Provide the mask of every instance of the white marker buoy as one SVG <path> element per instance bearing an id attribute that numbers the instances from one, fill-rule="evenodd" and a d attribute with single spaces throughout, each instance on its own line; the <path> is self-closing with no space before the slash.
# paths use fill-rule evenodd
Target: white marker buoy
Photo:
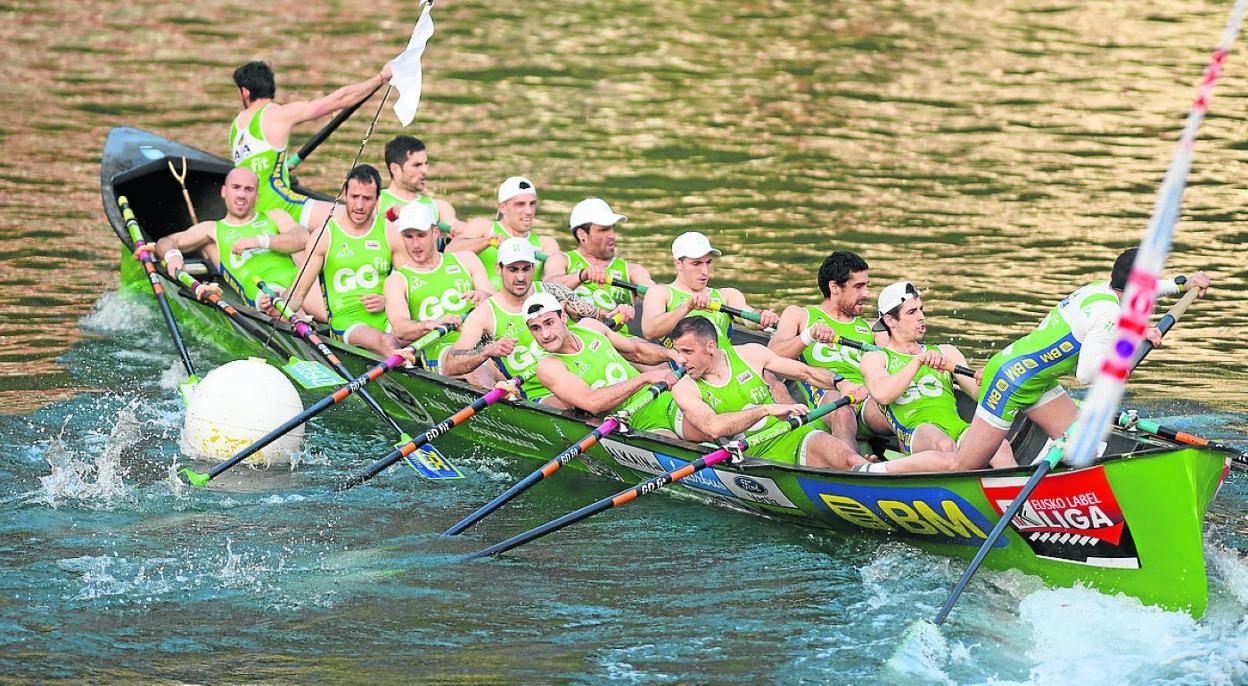
<path id="1" fill-rule="evenodd" d="M 202 378 L 188 399 L 180 445 L 183 452 L 190 457 L 208 460 L 222 460 L 230 458 L 302 411 L 302 402 L 292 383 L 277 369 L 258 357 L 230 362 L 215 369 Z M 245 460 L 248 464 L 266 466 L 289 463 L 292 455 L 300 448 L 305 427 L 301 425 Z"/>

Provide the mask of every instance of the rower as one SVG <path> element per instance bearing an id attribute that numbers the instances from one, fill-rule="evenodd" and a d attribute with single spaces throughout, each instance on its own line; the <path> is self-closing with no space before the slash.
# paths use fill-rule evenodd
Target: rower
<path id="1" fill-rule="evenodd" d="M 385 280 L 384 289 L 386 312 L 391 331 L 404 346 L 438 326 L 448 323 L 458 326 L 464 314 L 494 293 L 482 264 L 476 255 L 466 251 L 441 253 L 437 251 L 438 223 L 433 204 L 412 201 L 402 207 L 395 225 L 410 262 L 395 268 Z M 441 370 L 442 357 L 459 337 L 458 331 L 451 331 L 419 352 L 423 366 L 433 371 Z"/>
<path id="2" fill-rule="evenodd" d="M 716 289 L 708 286 L 713 270 L 714 257 L 721 256 L 722 252 L 712 247 L 706 236 L 698 232 L 687 232 L 677 237 L 671 246 L 676 276 L 671 284 L 654 286 L 644 295 L 641 328 L 644 337 L 653 340 L 665 339 L 680 320 L 690 315 L 704 317 L 711 321 L 719 332 L 721 346 L 728 346 L 732 327 L 731 316 L 725 313 L 708 309 L 713 301 L 749 312 L 755 311 L 746 304 L 745 297 L 735 288 Z M 780 319 L 772 310 L 759 311 L 762 328 L 774 327 Z"/>
<path id="3" fill-rule="evenodd" d="M 324 225 L 324 231 L 314 230 L 309 240 L 304 264 L 300 266 L 300 275 L 288 299 L 290 308 L 297 311 L 315 282 L 319 280 L 328 311 L 327 320 L 332 331 L 344 342 L 387 356 L 399 345 L 395 336 L 387 333 L 383 281 L 394 266 L 410 261 L 401 239 L 390 222 L 376 211 L 381 184 L 380 175 L 371 165 L 357 165 L 347 177 L 344 199 Z"/>
<path id="4" fill-rule="evenodd" d="M 227 214 L 221 220 L 200 222 L 185 230 L 160 238 L 156 244 L 156 252 L 162 255 L 169 273 L 173 274 L 184 267 L 183 251 L 199 251 L 222 276 L 224 281 L 250 305 L 256 306 L 257 278 L 286 290 L 293 281 L 298 270 L 290 255 L 304 250 L 308 237 L 306 229 L 295 222 L 287 212 L 275 208 L 262 212 L 256 210 L 259 180 L 249 167 L 236 167 L 227 174 L 221 190 Z"/>
<path id="5" fill-rule="evenodd" d="M 622 280 L 648 287 L 656 285 L 647 270 L 640 264 L 627 262 L 616 254 L 617 225 L 627 220 L 626 216 L 615 213 L 603 199 L 587 198 L 577 203 L 572 210 L 569 225 L 577 246 L 573 251 L 553 253 L 547 260 L 545 266 L 545 279 L 572 288 L 578 296 L 588 299 L 610 316 L 619 311 L 626 323 L 635 316 L 633 292 L 620 287 L 605 285 L 608 279 Z"/>
<path id="6" fill-rule="evenodd" d="M 1092 382 L 1112 344 L 1120 311 L 1120 301 L 1138 249 L 1130 249 L 1119 255 L 1113 266 L 1109 282 L 1095 282 L 1079 288 L 1056 305 L 1032 332 L 1008 345 L 991 357 L 981 374 L 981 387 L 975 415 L 946 466 L 949 470 L 980 469 L 987 464 L 1020 412 L 1025 414 L 1053 439 L 1062 436 L 1076 420 L 1078 409 L 1059 382 L 1063 375 L 1074 372 L 1078 381 L 1085 384 Z M 1159 295 L 1175 295 L 1185 288 L 1198 288 L 1202 298 L 1212 282 L 1204 272 L 1197 272 L 1181 285 L 1175 280 L 1158 281 Z M 910 463 L 925 459 L 918 454 L 872 467 L 871 471 L 896 472 L 910 470 Z M 1146 330 L 1145 337 L 1155 346 L 1161 343 L 1161 333 L 1153 327 Z"/>
<path id="7" fill-rule="evenodd" d="M 432 198 L 425 194 L 429 166 L 426 146 L 420 139 L 406 135 L 398 135 L 385 146 L 385 162 L 391 179 L 388 187 L 382 191 L 379 203 L 379 212 L 384 215 L 393 207 L 399 207 L 411 202 L 427 203 L 433 210 L 439 230 L 449 231 L 465 223 L 457 219 L 455 210 L 447 200 Z"/>
<path id="8" fill-rule="evenodd" d="M 967 367 L 966 357 L 954 346 L 946 344 L 935 346 L 925 344 L 926 320 L 920 293 L 910 282 L 896 282 L 882 290 L 878 299 L 879 318 L 873 328 L 888 332 L 888 341 L 882 349 L 865 353 L 861 360 L 861 371 L 873 400 L 882 409 L 903 453 L 928 453 L 932 461 L 912 460 L 903 466 L 914 471 L 936 471 L 947 468 L 947 456 L 952 454 L 969 424 L 959 416 L 952 384 L 955 378 L 961 390 L 971 397 L 978 397 L 980 389 L 977 381 L 964 375 L 951 375 L 950 370 L 956 365 Z M 999 440 L 990 463 L 995 468 L 1017 467 L 1009 441 Z"/>
<path id="9" fill-rule="evenodd" d="M 786 307 L 768 346 L 774 353 L 825 369 L 846 378 L 837 388 L 858 398 L 865 398 L 867 394 L 859 364 L 863 353 L 859 350 L 840 343 L 837 338 L 872 345 L 876 343 L 871 324 L 861 315 L 868 296 L 869 277 L 867 261 L 851 251 L 836 251 L 825 257 L 816 279 L 824 300 L 818 305 Z M 878 405 L 868 401 L 852 408 L 843 408 L 824 420 L 832 434 L 846 441 L 892 432 Z M 822 390 L 800 384 L 806 403 L 813 407 L 832 401 Z M 883 333 L 881 342 L 888 337 Z"/>
<path id="10" fill-rule="evenodd" d="M 594 318 L 584 318 L 569 326 L 563 307 L 550 293 L 537 293 L 528 297 L 522 306 L 527 328 L 537 343 L 547 354 L 537 363 L 536 376 L 541 387 L 528 398 L 560 409 L 573 408 L 595 415 L 608 413 L 644 391 L 647 386 L 663 381 L 673 386 L 677 378 L 666 365 L 670 362 L 680 363 L 679 354 L 639 338 L 619 335 Z M 631 429 L 658 432 L 674 437 L 673 428 L 674 411 L 669 394 L 665 394 L 626 419 Z M 633 364 L 665 367 L 652 371 L 639 371 Z"/>
<path id="11" fill-rule="evenodd" d="M 233 78 L 242 100 L 242 109 L 233 121 L 229 138 L 234 165 L 250 167 L 261 180 L 257 208 L 261 212 L 273 208 L 283 209 L 305 226 L 312 226 L 309 211 L 321 203 L 291 189 L 287 150 L 293 126 L 319 119 L 362 100 L 392 78 L 389 63 L 376 75 L 363 81 L 342 87 L 329 94 L 310 101 L 299 101 L 283 104 L 275 102 L 275 80 L 272 68 L 265 62 L 251 61 L 235 70 Z"/>
<path id="12" fill-rule="evenodd" d="M 720 332 L 708 318 L 689 315 L 678 322 L 671 332 L 674 351 L 684 359 L 687 373 L 672 389 L 672 397 L 679 410 L 675 424 L 685 439 L 698 441 L 737 437 L 743 433 L 750 434 L 776 425 L 784 418 L 809 412 L 806 404 L 777 404 L 761 374 L 768 371 L 781 376 L 801 380 L 823 389 L 832 389 L 838 377 L 826 369 L 818 369 L 776 354 L 764 346 L 757 344 L 720 346 Z M 850 445 L 821 430 L 814 424 L 808 424 L 750 448 L 752 455 L 782 463 L 847 470 L 866 462 Z"/>
<path id="13" fill-rule="evenodd" d="M 448 249 L 455 250 L 469 250 L 479 255 L 484 265 L 497 263 L 498 245 L 491 245 L 491 241 L 500 242 L 512 237 L 521 239 L 530 244 L 534 250 L 553 255 L 559 251 L 558 244 L 550 237 L 540 236 L 532 229 L 537 206 L 536 187 L 525 177 L 514 176 L 508 178 L 500 185 L 497 195 L 497 215 L 493 221 L 483 218 L 476 218 L 464 224 L 460 235 L 455 236 Z M 540 280 L 543 272 L 541 262 L 537 262 L 532 277 L 533 282 Z M 496 291 L 502 290 L 502 283 L 496 275 L 491 275 L 491 281 Z"/>
<path id="14" fill-rule="evenodd" d="M 544 285 L 535 281 L 534 273 L 538 262 L 533 246 L 524 238 L 508 238 L 498 246 L 495 270 L 503 287 L 476 308 L 466 317 L 460 330 L 461 334 L 448 353 L 443 356 L 442 373 L 448 376 L 465 376 L 479 369 L 482 375 L 472 378 L 488 378 L 489 382 L 481 385 L 492 385 L 495 381 L 504 380 L 531 368 L 540 356 L 540 348 L 526 327 L 521 307 L 530 294 L 545 292 Z M 540 390 L 540 383 L 533 377 L 520 388 L 525 397 Z M 490 342 L 481 345 L 486 336 Z M 492 360 L 494 365 L 483 364 Z"/>

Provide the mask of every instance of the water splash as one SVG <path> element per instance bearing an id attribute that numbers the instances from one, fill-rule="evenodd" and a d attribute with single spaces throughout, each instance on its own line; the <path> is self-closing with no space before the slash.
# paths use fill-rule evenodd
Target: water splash
<path id="1" fill-rule="evenodd" d="M 140 424 L 135 414 L 136 400 L 118 410 L 115 423 L 100 449 L 75 450 L 65 436 L 73 414 L 66 417 L 61 430 L 48 447 L 45 457 L 51 469 L 51 474 L 40 477 L 41 488 L 27 501 L 56 508 L 70 500 L 107 509 L 111 508 L 116 500 L 127 497 L 129 490 L 123 478 L 122 457 L 130 452 L 141 440 Z"/>
<path id="2" fill-rule="evenodd" d="M 150 298 L 146 301 L 138 297 L 134 291 L 126 290 L 106 291 L 95 304 L 91 312 L 79 321 L 83 329 L 105 333 L 119 333 L 128 334 L 150 322 L 154 322 L 154 314 L 148 305 Z"/>

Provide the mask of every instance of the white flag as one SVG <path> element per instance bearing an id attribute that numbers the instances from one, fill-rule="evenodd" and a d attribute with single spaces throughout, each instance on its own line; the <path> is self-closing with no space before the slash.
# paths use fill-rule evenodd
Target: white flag
<path id="1" fill-rule="evenodd" d="M 413 120 L 418 107 L 422 88 L 422 77 L 421 58 L 428 42 L 434 31 L 434 25 L 431 16 L 431 3 L 427 3 L 413 31 L 406 50 L 391 63 L 392 75 L 391 83 L 399 92 L 400 96 L 394 106 L 394 111 L 404 127 L 408 126 Z"/>

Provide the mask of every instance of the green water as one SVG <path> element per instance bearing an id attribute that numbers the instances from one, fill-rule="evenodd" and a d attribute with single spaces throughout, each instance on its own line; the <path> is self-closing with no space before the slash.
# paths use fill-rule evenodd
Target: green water
<path id="1" fill-rule="evenodd" d="M 1247 682 L 1244 487 L 1234 474 L 1210 514 L 1211 611 L 1199 622 L 1083 590 L 1046 591 L 1030 576 L 991 574 L 971 588 L 942 645 L 892 658 L 906 626 L 939 604 L 961 564 L 879 541 L 818 536 L 687 502 L 658 497 L 586 523 L 502 561 L 452 566 L 461 549 L 434 536 L 529 468 L 498 454 L 458 456 L 466 481 L 433 487 L 402 474 L 345 499 L 326 492 L 346 470 L 386 449 L 387 437 L 364 410 L 342 407 L 312 426 L 306 459 L 296 472 L 242 474 L 221 491 L 182 493 L 162 477 L 178 452 L 177 360 L 147 299 L 115 294 L 118 246 L 99 209 L 99 151 L 109 126 L 133 125 L 221 154 L 237 100 L 229 72 L 255 56 L 276 66 L 280 100 L 314 97 L 373 72 L 403 47 L 415 18 L 411 3 L 301 2 L 297 12 L 233 1 L 186 6 L 140 3 L 0 3 L 0 75 L 7 85 L 0 143 L 0 443 L 4 446 L 0 668 L 7 680 L 40 682 L 793 683 L 932 681 L 938 683 Z M 1079 284 L 1103 276 L 1116 252 L 1138 242 L 1200 74 L 1230 9 L 1226 3 L 1133 2 L 871 3 L 498 3 L 446 0 L 435 8 L 436 33 L 425 56 L 425 96 L 411 132 L 431 146 L 431 189 L 465 216 L 486 214 L 501 179 L 523 173 L 539 187 L 538 229 L 570 247 L 566 214 L 581 197 L 600 195 L 630 219 L 620 237 L 621 253 L 666 279 L 671 237 L 700 229 L 722 250 L 715 282 L 740 287 L 754 306 L 814 302 L 816 265 L 831 249 L 852 248 L 868 259 L 875 288 L 904 277 L 924 291 L 931 340 L 957 343 L 977 366 Z M 1169 269 L 1209 271 L 1216 283 L 1131 381 L 1129 400 L 1171 424 L 1245 445 L 1248 365 L 1237 333 L 1248 323 L 1240 200 L 1248 140 L 1248 60 L 1242 44 L 1233 51 L 1201 134 Z M 610 492 L 611 485 L 570 475 L 558 487 L 532 493 L 475 544 L 538 523 Z M 310 187 L 337 187 L 376 107 L 368 105 L 298 171 Z M 381 145 L 401 129 L 387 108 L 363 158 L 380 166 Z M 205 370 L 226 359 L 211 346 L 192 340 L 192 355 Z"/>

